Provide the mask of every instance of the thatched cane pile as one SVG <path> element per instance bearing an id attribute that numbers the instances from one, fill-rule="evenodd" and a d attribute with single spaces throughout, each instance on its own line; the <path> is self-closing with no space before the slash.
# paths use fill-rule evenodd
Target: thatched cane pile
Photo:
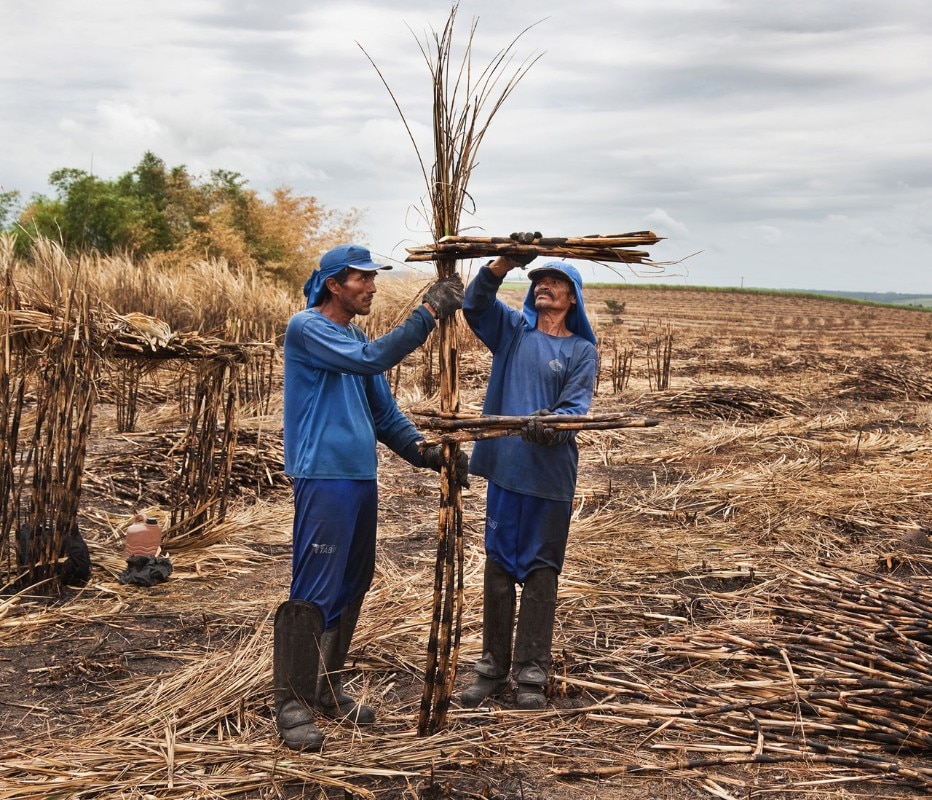
<path id="1" fill-rule="evenodd" d="M 922 401 L 932 400 L 932 377 L 920 367 L 914 364 L 883 360 L 870 360 L 862 365 L 854 374 L 845 377 L 840 383 L 839 388 L 844 395 L 855 398 L 874 400 L 884 400 L 894 398 Z"/>
<path id="2" fill-rule="evenodd" d="M 672 411 L 684 411 L 698 417 L 725 419 L 762 419 L 803 413 L 806 409 L 805 404 L 794 398 L 785 396 L 770 390 L 747 385 L 721 384 L 695 385 L 686 389 L 646 399 L 646 403 L 655 408 L 662 407 Z"/>
<path id="3" fill-rule="evenodd" d="M 238 370 L 254 352 L 267 352 L 269 346 L 230 342 L 193 333 L 174 333 L 164 322 L 140 313 L 120 315 L 91 300 L 77 265 L 67 274 L 67 258 L 55 263 L 66 279 L 54 299 L 33 290 L 27 291 L 16 285 L 11 241 L 3 241 L 4 283 L 0 296 L 0 335 L 4 357 L 0 363 L 0 394 L 2 398 L 0 465 L 0 557 L 6 561 L 6 581 L 46 582 L 52 591 L 58 589 L 55 566 L 78 514 L 85 476 L 85 465 L 100 377 L 105 370 L 118 376 L 118 427 L 124 432 L 134 427 L 139 380 L 165 362 L 195 362 L 187 426 L 169 452 L 169 525 L 179 531 L 201 531 L 224 518 L 235 449 Z M 14 553 L 10 535 L 28 525 L 29 553 Z M 128 362 L 133 366 L 121 372 L 113 362 Z"/>
<path id="4" fill-rule="evenodd" d="M 932 790 L 932 768 L 903 764 L 899 757 L 909 752 L 927 752 L 932 746 L 932 689 L 927 676 L 932 657 L 932 593 L 924 580 L 904 580 L 863 573 L 836 564 L 819 571 L 804 571 L 785 565 L 787 579 L 735 592 L 709 592 L 691 605 L 687 616 L 667 618 L 675 625 L 687 624 L 709 610 L 728 619 L 708 628 L 656 637 L 649 646 L 670 671 L 680 662 L 694 672 L 705 663 L 734 673 L 734 680 L 720 679 L 713 684 L 671 680 L 660 688 L 619 684 L 597 713 L 619 725 L 624 721 L 690 741 L 690 758 L 651 765 L 645 763 L 559 770 L 566 777 L 596 777 L 658 769 L 711 767 L 737 763 L 770 764 L 797 761 L 838 765 L 883 774 L 893 774 L 925 791 Z M 658 750 L 676 751 L 681 747 L 675 741 Z"/>

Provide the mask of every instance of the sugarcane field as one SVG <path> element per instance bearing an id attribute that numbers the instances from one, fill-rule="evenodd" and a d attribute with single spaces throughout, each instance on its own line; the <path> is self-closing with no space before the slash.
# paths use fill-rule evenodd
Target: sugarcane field
<path id="1" fill-rule="evenodd" d="M 640 197 L 613 206 L 600 185 L 584 185 L 593 213 L 637 208 L 640 222 L 601 230 L 491 231 L 478 221 L 486 197 L 468 184 L 493 118 L 544 53 L 515 50 L 539 23 L 493 32 L 495 49 L 473 48 L 477 21 L 457 32 L 455 1 L 443 26 L 415 39 L 430 91 L 427 103 L 410 102 L 395 85 L 408 65 L 353 41 L 399 126 L 378 125 L 377 160 L 394 161 L 385 131 L 409 137 L 424 186 L 406 210 L 399 239 L 362 246 L 361 209 L 338 213 L 283 185 L 264 200 L 237 171 L 215 170 L 204 180 L 147 152 L 136 168 L 112 184 L 73 167 L 53 172 L 59 199 L 36 197 L 0 238 L 0 799 L 280 800 L 846 800 L 932 795 L 932 309 L 790 291 L 704 286 L 702 263 L 673 237 L 688 227 Z M 544 402 L 529 416 L 500 415 L 483 403 L 505 379 L 480 316 L 490 308 L 518 332 L 559 338 L 568 356 L 532 343 L 536 381 L 556 385 L 562 370 L 595 373 L 594 392 L 579 379 L 585 414 Z M 487 638 L 494 500 L 512 503 L 502 524 L 532 538 L 534 565 L 519 581 L 498 564 L 511 591 L 511 626 L 494 634 L 511 646 L 515 602 L 534 596 L 549 618 L 532 621 L 538 679 L 513 660 L 499 674 Z M 486 464 L 467 476 L 464 464 L 488 443 L 517 437 L 563 450 L 519 449 L 540 477 L 578 451 L 578 477 L 552 469 L 566 496 L 500 486 Z M 587 147 L 576 118 L 553 124 L 573 133 L 572 145 L 535 150 L 544 128 L 528 115 L 511 118 L 529 151 L 569 172 L 591 159 L 606 182 L 628 179 Z M 226 137 L 223 120 L 199 105 L 183 141 Z M 516 219 L 536 220 L 512 174 L 493 184 Z M 629 152 L 626 169 L 651 172 L 660 187 L 681 166 Z M 304 310 L 341 331 L 301 330 L 303 352 L 295 357 L 291 322 Z M 378 338 L 409 354 L 390 363 L 352 356 Z M 560 569 L 539 559 L 569 515 L 569 535 Z M 338 106 L 355 107 L 346 60 L 324 53 L 325 64 L 340 63 Z M 122 240 L 91 229 L 103 212 L 122 213 Z M 310 128 L 261 139 L 270 151 L 293 135 L 314 152 Z M 308 567 L 310 556 L 339 549 L 342 563 Z M 0 224 L 19 195 L 0 186 Z M 375 572 L 367 590 L 372 524 L 377 511 Z M 531 579 L 547 571 L 555 587 L 537 597 Z M 314 362 L 316 346 L 341 355 L 323 368 Z M 624 86 L 618 97 L 633 110 L 641 93 Z M 493 466 L 525 470 L 524 458 L 500 459 Z M 605 278 L 583 282 L 573 261 Z M 330 169 L 313 167 L 312 179 L 326 187 Z M 477 52 L 494 53 L 485 66 L 471 64 Z M 329 423 L 343 432 L 320 445 Z M 781 232 L 759 224 L 763 242 Z M 605 124 L 613 152 L 625 149 Z M 281 175 L 301 178 L 297 161 Z M 331 381 L 326 398 L 312 382 Z"/>
<path id="2" fill-rule="evenodd" d="M 326 740 L 319 753 L 292 752 L 276 736 L 272 684 L 272 615 L 289 593 L 293 494 L 283 471 L 281 334 L 303 299 L 207 260 L 170 274 L 121 257 L 71 256 L 43 241 L 23 260 L 5 243 L 0 250 L 2 548 L 0 554 L 0 790 L 1 798 L 369 798 L 381 800 L 692 798 L 907 798 L 932 791 L 932 683 L 932 314 L 918 308 L 883 306 L 813 295 L 617 282 L 586 285 L 584 298 L 598 343 L 599 369 L 590 425 L 578 429 L 579 474 L 564 570 L 560 576 L 552 665 L 543 711 L 518 710 L 509 690 L 475 709 L 457 702 L 482 647 L 482 581 L 485 481 L 474 475 L 461 497 L 461 549 L 447 578 L 460 598 L 443 654 L 434 652 L 441 475 L 413 467 L 379 444 L 377 569 L 348 658 L 347 687 L 377 711 L 372 727 L 319 721 Z M 451 326 L 458 372 L 458 414 L 441 413 L 439 330 L 386 376 L 400 407 L 426 434 L 472 449 L 451 418 L 479 420 L 492 357 L 457 314 Z M 387 331 L 417 303 L 431 276 L 425 271 L 381 278 L 371 315 L 356 319 L 371 339 Z M 147 518 L 161 534 L 147 570 L 132 571 L 126 539 Z M 425 685 L 429 656 L 452 689 L 425 727 Z M 528 285 L 519 275 L 499 295 L 519 309 Z M 454 263 L 467 283 L 480 262 L 463 258 Z"/>

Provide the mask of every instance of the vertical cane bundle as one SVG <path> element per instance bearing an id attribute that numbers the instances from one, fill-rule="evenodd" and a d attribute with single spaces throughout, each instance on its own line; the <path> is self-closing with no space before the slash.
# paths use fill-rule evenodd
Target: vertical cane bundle
<path id="1" fill-rule="evenodd" d="M 515 39 L 485 67 L 474 81 L 470 62 L 475 21 L 469 31 L 462 60 L 457 67 L 452 60 L 454 25 L 458 8 L 455 4 L 441 33 L 432 33 L 432 41 L 418 42 L 432 75 L 434 163 L 429 175 L 407 121 L 405 125 L 417 153 L 429 192 L 431 233 L 436 241 L 459 232 L 460 217 L 468 195 L 466 186 L 476 161 L 477 149 L 494 115 L 536 58 L 526 61 L 506 76 Z M 441 489 L 432 618 L 423 693 L 418 724 L 419 735 L 434 733 L 443 727 L 456 673 L 463 595 L 462 501 L 452 465 L 458 450 L 458 442 L 444 443 L 445 465 L 441 472 Z M 452 317 L 439 322 L 441 411 L 456 412 L 459 407 L 456 333 Z M 456 272 L 456 260 L 439 252 L 432 254 L 440 279 Z"/>

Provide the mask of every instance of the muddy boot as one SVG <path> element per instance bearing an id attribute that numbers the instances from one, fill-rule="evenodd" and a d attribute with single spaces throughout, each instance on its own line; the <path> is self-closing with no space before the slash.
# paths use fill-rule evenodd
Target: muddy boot
<path id="1" fill-rule="evenodd" d="M 508 675 L 511 662 L 512 637 L 515 615 L 515 581 L 505 570 L 493 560 L 487 557 L 484 572 L 483 631 L 483 657 L 475 663 L 476 680 L 461 692 L 460 701 L 463 706 L 471 708 L 477 707 L 485 700 L 508 686 Z"/>
<path id="2" fill-rule="evenodd" d="M 290 600 L 281 604 L 276 611 L 274 626 L 273 675 L 276 722 L 279 734 L 287 747 L 294 750 L 319 751 L 323 742 L 323 733 L 317 728 L 312 708 L 316 690 L 319 655 L 319 642 L 323 625 L 320 609 L 316 605 L 300 600 Z"/>
<path id="3" fill-rule="evenodd" d="M 528 577 L 523 588 L 517 625 L 512 675 L 517 685 L 516 700 L 518 707 L 524 709 L 543 709 L 546 704 L 545 690 L 549 677 L 557 586 L 557 572 L 549 567 L 533 571 Z"/>
<path id="4" fill-rule="evenodd" d="M 317 707 L 325 715 L 332 718 L 341 719 L 360 725 L 368 725 L 375 722 L 375 711 L 369 706 L 358 703 L 343 691 L 343 678 L 345 661 L 358 620 L 363 599 L 361 598 L 343 611 L 336 627 L 323 633 L 321 640 L 321 664 L 320 675 L 317 687 Z"/>

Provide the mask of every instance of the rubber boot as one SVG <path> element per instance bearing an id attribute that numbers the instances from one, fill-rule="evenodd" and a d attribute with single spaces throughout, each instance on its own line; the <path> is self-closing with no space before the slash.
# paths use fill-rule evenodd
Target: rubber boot
<path id="1" fill-rule="evenodd" d="M 516 633 L 514 659 L 512 674 L 517 685 L 516 700 L 518 707 L 524 709 L 542 709 L 546 706 L 545 688 L 549 679 L 557 587 L 557 571 L 548 568 L 534 570 L 526 579 L 522 593 Z"/>
<path id="2" fill-rule="evenodd" d="M 515 580 L 496 562 L 487 556 L 484 571 L 483 632 L 483 657 L 473 666 L 477 676 L 472 684 L 461 692 L 460 701 L 463 706 L 471 708 L 477 707 L 487 698 L 499 692 L 508 686 L 508 676 L 511 663 L 511 653 L 516 603 Z"/>
<path id="3" fill-rule="evenodd" d="M 317 708 L 325 715 L 332 718 L 345 720 L 360 725 L 368 725 L 375 722 L 375 712 L 370 706 L 358 703 L 345 693 L 343 689 L 344 665 L 358 620 L 363 600 L 361 598 L 343 610 L 336 627 L 324 632 L 321 638 L 321 657 L 322 661 L 317 688 Z"/>
<path id="4" fill-rule="evenodd" d="M 320 610 L 316 605 L 300 600 L 288 600 L 277 608 L 274 624 L 273 676 L 276 722 L 279 734 L 286 746 L 294 750 L 319 751 L 323 743 L 323 735 L 316 725 L 312 708 L 316 690 L 319 658 L 319 640 L 322 632 L 323 622 Z"/>

